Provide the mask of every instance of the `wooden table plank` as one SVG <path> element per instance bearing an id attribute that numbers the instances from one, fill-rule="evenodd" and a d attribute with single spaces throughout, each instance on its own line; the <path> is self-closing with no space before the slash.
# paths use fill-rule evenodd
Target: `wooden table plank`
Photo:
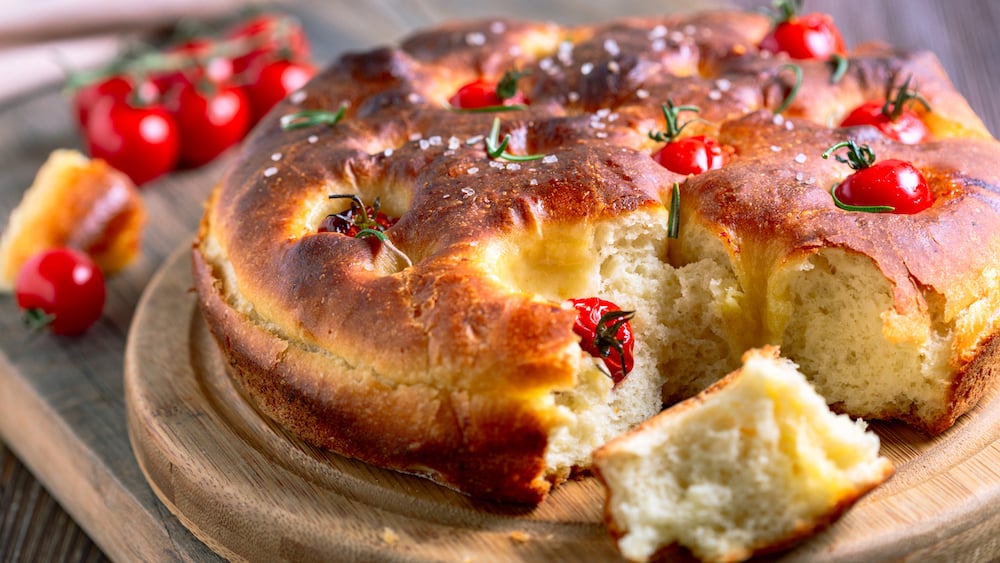
<path id="1" fill-rule="evenodd" d="M 170 252 L 190 236 L 199 216 L 203 198 L 225 162 L 219 162 L 205 169 L 178 173 L 149 187 L 143 194 L 152 216 L 141 260 L 111 281 L 105 317 L 82 339 L 60 339 L 44 335 L 30 337 L 20 328 L 12 299 L 0 297 L 0 437 L 39 479 L 31 480 L 4 449 L 0 499 L 0 549 L 0 559 L 32 558 L 86 561 L 97 557 L 91 547 L 80 547 L 78 530 L 67 523 L 64 513 L 44 499 L 41 483 L 114 559 L 210 560 L 215 557 L 166 511 L 146 485 L 128 445 L 123 412 L 122 363 L 125 339 L 135 306 L 145 285 Z M 881 39 L 905 48 L 926 48 L 937 53 L 955 83 L 994 133 L 1000 131 L 1000 45 L 1000 2 L 967 0 L 945 3 L 929 0 L 841 1 L 807 1 L 808 8 L 829 11 L 839 21 L 848 44 Z M 319 61 L 329 61 L 339 52 L 393 42 L 410 30 L 446 19 L 506 15 L 579 24 L 625 14 L 643 15 L 661 12 L 688 2 L 647 2 L 588 3 L 512 0 L 502 3 L 435 0 L 354 2 L 310 0 L 286 5 L 302 16 Z M 55 88 L 0 106 L 0 216 L 6 217 L 48 153 L 55 148 L 79 146 L 67 105 Z M 67 530 L 59 540 L 46 541 L 50 526 Z M 740 0 L 738 5 L 751 6 L 766 3 Z M 722 4 L 708 1 L 698 7 Z M 20 551 L 1 551 L 7 545 Z"/>

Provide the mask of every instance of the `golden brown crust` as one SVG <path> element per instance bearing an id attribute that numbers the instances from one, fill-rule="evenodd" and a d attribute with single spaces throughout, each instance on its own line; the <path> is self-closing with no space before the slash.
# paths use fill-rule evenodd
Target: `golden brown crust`
<path id="1" fill-rule="evenodd" d="M 507 20 L 456 22 L 413 36 L 398 46 L 344 55 L 304 89 L 280 104 L 250 136 L 209 203 L 195 251 L 195 273 L 207 319 L 248 393 L 270 414 L 309 440 L 378 465 L 433 474 L 440 481 L 477 496 L 536 502 L 547 488 L 543 456 L 556 416 L 550 398 L 574 385 L 577 336 L 571 331 L 574 315 L 554 300 L 522 292 L 489 268 L 521 233 L 610 220 L 643 209 L 665 210 L 673 182 L 684 182 L 684 214 L 732 233 L 732 244 L 769 244 L 778 259 L 830 244 L 873 257 L 895 288 L 896 306 L 902 311 L 924 307 L 926 292 L 948 293 L 959 278 L 984 265 L 988 257 L 954 250 L 971 246 L 964 216 L 983 216 L 991 255 L 998 244 L 995 162 L 1000 150 L 947 80 L 932 54 L 907 55 L 872 45 L 855 53 L 845 79 L 832 85 L 828 63 L 802 62 L 803 88 L 787 115 L 802 118 L 791 132 L 770 114 L 788 90 L 787 59 L 761 55 L 755 46 L 768 30 L 768 18 L 749 13 L 711 12 L 691 16 L 628 20 L 576 28 Z M 836 216 L 824 187 L 843 176 L 846 167 L 817 158 L 840 135 L 821 126 L 864 100 L 881 97 L 901 75 L 915 75 L 932 105 L 942 102 L 933 143 L 910 149 L 879 139 L 867 127 L 849 132 L 889 156 L 907 157 L 933 172 L 939 203 L 923 217 L 848 220 Z M 735 153 L 725 169 L 688 180 L 661 167 L 648 157 L 656 145 L 646 134 L 662 128 L 661 101 L 699 105 L 707 122 L 688 129 L 716 133 Z M 368 203 L 380 196 L 384 211 L 401 219 L 385 234 L 414 264 L 409 267 L 376 241 L 314 232 L 330 194 L 360 193 Z M 467 113 L 447 109 L 447 98 L 460 85 L 481 76 L 495 79 L 511 67 L 531 70 L 522 83 L 531 105 L 517 112 Z M 956 363 L 955 416 L 974 402 L 989 364 L 975 355 Z M 483 140 L 496 116 L 512 139 L 508 152 L 549 154 L 541 161 L 513 163 L 487 158 Z M 302 109 L 335 109 L 346 106 L 345 118 L 335 126 L 281 131 L 279 116 Z M 789 165 L 799 152 L 809 156 L 803 167 Z M 794 176 L 798 170 L 816 182 L 806 187 Z M 953 268 L 939 268 L 945 246 Z M 978 141 L 948 141 L 954 136 L 983 138 Z"/>

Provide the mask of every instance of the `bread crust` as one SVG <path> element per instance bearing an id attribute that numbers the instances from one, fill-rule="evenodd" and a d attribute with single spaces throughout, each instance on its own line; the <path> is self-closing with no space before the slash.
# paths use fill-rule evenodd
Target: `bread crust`
<path id="1" fill-rule="evenodd" d="M 261 410 L 310 442 L 383 467 L 419 473 L 477 497 L 533 503 L 541 499 L 556 476 L 545 474 L 547 438 L 562 416 L 552 399 L 575 385 L 580 359 L 573 312 L 555 299 L 521 290 L 495 271 L 496 260 L 516 253 L 519 236 L 614 220 L 640 210 L 666 211 L 674 182 L 683 184 L 682 222 L 700 221 L 727 239 L 734 257 L 755 243 L 775 262 L 818 247 L 836 246 L 872 257 L 894 288 L 895 306 L 903 315 L 935 308 L 924 296 L 939 293 L 947 303 L 965 302 L 982 291 L 968 277 L 997 261 L 1000 236 L 997 171 L 999 147 L 947 80 L 933 55 L 900 53 L 878 45 L 859 49 L 844 80 L 834 86 L 827 62 L 802 62 L 803 87 L 782 120 L 797 118 L 791 132 L 771 114 L 788 90 L 787 60 L 759 55 L 755 47 L 771 25 L 763 15 L 710 11 L 690 16 L 625 20 L 575 28 L 508 20 L 454 22 L 410 37 L 397 46 L 344 55 L 301 91 L 278 105 L 247 140 L 208 203 L 193 254 L 195 279 L 205 317 L 242 387 Z M 853 103 L 885 95 L 886 85 L 908 73 L 919 77 L 924 96 L 939 106 L 932 144 L 909 148 L 881 140 L 867 127 L 850 133 L 888 155 L 910 158 L 933 173 L 938 199 L 933 212 L 911 217 L 838 217 L 827 190 L 846 168 L 817 156 L 841 137 L 807 120 L 824 123 Z M 689 179 L 660 167 L 648 156 L 657 146 L 646 133 L 663 128 L 660 102 L 670 98 L 700 105 L 705 122 L 692 125 L 687 132 L 716 134 L 734 153 L 726 168 Z M 332 194 L 356 194 L 401 219 L 384 233 L 413 265 L 390 253 L 385 243 L 315 231 Z M 531 68 L 522 85 L 531 103 L 521 111 L 490 113 L 457 112 L 447 107 L 447 98 L 459 85 L 480 77 L 497 78 L 510 68 Z M 953 410 L 925 430 L 940 431 L 974 403 L 991 373 L 996 346 L 978 333 L 954 358 Z M 337 125 L 282 131 L 279 117 L 300 110 L 335 110 L 343 106 L 346 116 Z M 483 139 L 497 117 L 512 154 L 548 154 L 542 161 L 515 163 L 488 158 Z M 809 156 L 802 172 L 818 180 L 811 186 L 798 185 L 788 164 L 800 152 Z M 962 223 L 969 214 L 982 218 L 973 229 Z"/>

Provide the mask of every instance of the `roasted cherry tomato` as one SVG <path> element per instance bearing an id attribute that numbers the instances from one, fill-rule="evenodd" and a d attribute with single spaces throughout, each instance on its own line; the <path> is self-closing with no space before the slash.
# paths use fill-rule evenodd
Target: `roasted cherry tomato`
<path id="1" fill-rule="evenodd" d="M 155 104 L 138 105 L 129 100 L 106 98 L 95 106 L 89 117 L 85 133 L 85 137 L 91 156 L 105 160 L 113 167 L 127 174 L 138 186 L 174 169 L 180 152 L 179 131 L 174 119 L 164 107 Z"/>
<path id="2" fill-rule="evenodd" d="M 257 74 L 264 65 L 276 59 L 291 60 L 306 60 L 311 53 L 307 37 L 300 24 L 294 18 L 272 13 L 266 13 L 257 15 L 233 28 L 226 36 L 229 41 L 238 40 L 244 42 L 244 53 L 232 59 L 232 68 L 235 73 L 245 75 L 248 80 L 254 80 Z"/>
<path id="3" fill-rule="evenodd" d="M 669 170 L 681 174 L 700 174 L 709 170 L 721 168 L 725 162 L 725 155 L 720 144 L 714 139 L 701 135 L 682 138 L 678 138 L 682 130 L 694 120 L 690 120 L 678 126 L 678 116 L 682 111 L 696 112 L 700 111 L 698 107 L 688 105 L 676 106 L 669 99 L 662 107 L 666 127 L 665 131 L 650 132 L 649 137 L 655 141 L 667 143 L 653 155 L 654 160 Z"/>
<path id="4" fill-rule="evenodd" d="M 372 206 L 365 206 L 359 196 L 351 194 L 352 195 L 330 195 L 331 200 L 343 198 L 352 199 L 350 208 L 340 213 L 328 215 L 318 228 L 318 232 L 334 232 L 354 237 L 364 229 L 370 229 L 378 231 L 384 231 L 396 223 L 399 219 L 390 217 L 380 211 L 380 201 L 377 197 Z"/>
<path id="5" fill-rule="evenodd" d="M 257 121 L 279 102 L 291 93 L 305 85 L 316 73 L 315 67 L 309 63 L 284 60 L 276 60 L 265 65 L 261 70 L 255 81 L 247 86 L 253 112 L 253 122 Z"/>
<path id="6" fill-rule="evenodd" d="M 181 87 L 170 103 L 170 110 L 179 126 L 180 144 L 180 165 L 188 167 L 196 167 L 208 163 L 228 148 L 241 140 L 249 128 L 252 114 L 248 98 L 239 87 L 217 85 L 203 80 L 198 85 L 187 83 Z"/>
<path id="7" fill-rule="evenodd" d="M 776 53 L 784 52 L 794 59 L 813 59 L 828 60 L 833 54 L 842 55 L 846 53 L 845 43 L 831 16 L 827 14 L 815 13 L 799 15 L 802 7 L 802 0 L 783 0 L 776 4 L 780 14 L 773 28 L 762 41 L 760 47 L 764 50 Z"/>
<path id="8" fill-rule="evenodd" d="M 483 79 L 479 79 L 462 86 L 448 99 L 451 106 L 461 109 L 478 109 L 503 106 L 522 105 L 526 104 L 527 100 L 523 93 L 518 90 L 517 82 L 525 73 L 517 71 L 507 71 L 499 81 L 495 82 Z"/>
<path id="9" fill-rule="evenodd" d="M 715 140 L 704 136 L 693 136 L 671 141 L 654 154 L 654 159 L 667 169 L 680 174 L 700 174 L 709 170 L 721 168 L 725 161 L 721 145 Z"/>
<path id="10" fill-rule="evenodd" d="M 634 360 L 633 356 L 634 338 L 629 322 L 633 316 L 633 311 L 622 311 L 615 303 L 596 297 L 569 300 L 579 314 L 573 326 L 574 332 L 581 337 L 581 348 L 595 358 L 601 357 L 615 385 L 619 384 L 633 368 Z"/>
<path id="11" fill-rule="evenodd" d="M 20 269 L 15 281 L 15 294 L 18 305 L 25 313 L 26 322 L 35 329 L 46 327 L 54 333 L 61 335 L 80 335 L 100 318 L 105 301 L 105 284 L 103 274 L 90 257 L 79 251 L 66 248 L 60 248 L 43 252 L 29 259 Z"/>
<path id="12" fill-rule="evenodd" d="M 902 214 L 911 214 L 919 212 L 931 206 L 934 201 L 925 178 L 917 168 L 908 162 L 896 159 L 891 159 L 875 162 L 875 155 L 867 145 L 858 146 L 852 141 L 846 141 L 835 145 L 822 154 L 825 159 L 834 151 L 843 147 L 848 147 L 848 158 L 836 157 L 838 161 L 848 164 L 856 171 L 831 189 L 831 193 L 837 206 L 848 211 L 887 212 Z"/>
<path id="13" fill-rule="evenodd" d="M 930 110 L 929 104 L 915 91 L 909 88 L 910 81 L 908 77 L 896 94 L 884 102 L 872 101 L 864 103 L 850 112 L 841 123 L 841 127 L 864 125 L 874 126 L 884 133 L 888 137 L 906 144 L 917 144 L 928 138 L 930 134 L 926 125 L 916 112 L 906 107 L 907 103 L 914 102 L 923 105 L 925 109 Z"/>

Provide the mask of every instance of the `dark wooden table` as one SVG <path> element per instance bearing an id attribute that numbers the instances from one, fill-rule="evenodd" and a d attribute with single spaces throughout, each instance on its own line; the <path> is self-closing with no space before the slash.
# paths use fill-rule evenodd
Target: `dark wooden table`
<path id="1" fill-rule="evenodd" d="M 120 522 L 113 531 L 101 520 L 110 513 L 129 520 L 126 507 L 131 503 L 156 503 L 132 457 L 126 436 L 121 381 L 124 346 L 134 308 L 146 284 L 166 257 L 192 233 L 209 186 L 225 164 L 225 159 L 201 170 L 181 172 L 150 186 L 143 194 L 152 216 L 141 260 L 110 282 L 105 318 L 82 339 L 28 338 L 18 326 L 16 310 L 10 297 L 0 297 L 0 561 L 98 561 L 107 559 L 104 550 L 115 559 L 214 559 L 165 509 L 160 509 L 165 546 L 185 546 L 182 557 L 168 547 L 153 554 L 128 549 L 128 533 L 143 533 L 143 522 L 137 517 L 134 532 Z M 933 0 L 812 0 L 806 8 L 832 12 L 850 45 L 869 40 L 883 40 L 902 47 L 928 49 L 937 53 L 958 88 L 995 134 L 1000 132 L 1000 10 L 1000 0 L 962 0 L 947 2 Z M 622 15 L 645 15 L 679 8 L 692 2 L 630 1 L 603 4 L 560 1 L 455 2 L 444 0 L 357 2 L 325 2 L 313 0 L 284 4 L 285 8 L 302 16 L 319 62 L 329 61 L 342 51 L 393 42 L 413 29 L 452 17 L 511 15 L 575 24 Z M 66 105 L 55 85 L 0 105 L 0 217 L 6 217 L 51 149 L 79 146 Z M 53 435 L 67 437 L 82 448 L 68 456 L 41 439 Z M 3 415 L 17 410 L 4 400 L 39 401 L 30 419 Z M 745 8 L 767 3 L 743 0 L 734 3 Z M 85 460 L 84 464 L 66 465 L 65 459 Z M 704 2 L 702 6 L 718 6 L 722 2 Z"/>

